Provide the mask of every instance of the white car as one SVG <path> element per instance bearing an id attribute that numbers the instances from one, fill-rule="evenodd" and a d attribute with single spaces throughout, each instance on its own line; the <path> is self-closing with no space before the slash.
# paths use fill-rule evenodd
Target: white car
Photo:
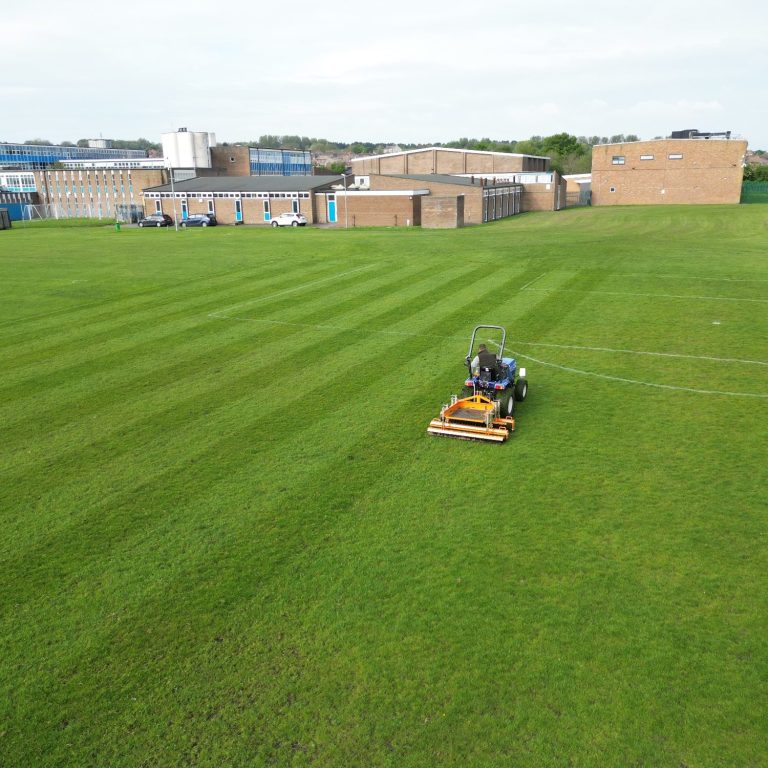
<path id="1" fill-rule="evenodd" d="M 272 227 L 289 226 L 297 227 L 307 225 L 307 218 L 303 214 L 297 213 L 290 213 L 286 212 L 280 214 L 271 221 Z"/>

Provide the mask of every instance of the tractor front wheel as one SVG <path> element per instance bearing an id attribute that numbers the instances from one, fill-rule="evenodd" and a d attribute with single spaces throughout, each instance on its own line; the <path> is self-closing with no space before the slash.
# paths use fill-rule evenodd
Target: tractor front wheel
<path id="1" fill-rule="evenodd" d="M 526 399 L 528 388 L 528 384 L 526 379 L 518 379 L 515 384 L 514 391 L 514 399 L 520 402 L 524 401 Z"/>
<path id="2" fill-rule="evenodd" d="M 499 399 L 499 413 L 503 419 L 510 419 L 515 413 L 515 399 L 511 391 L 507 395 L 506 391 Z"/>

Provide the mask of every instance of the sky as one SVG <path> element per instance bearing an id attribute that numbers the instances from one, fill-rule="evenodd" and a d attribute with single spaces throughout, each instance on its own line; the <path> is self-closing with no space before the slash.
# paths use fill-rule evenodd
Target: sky
<path id="1" fill-rule="evenodd" d="M 203 1 L 136 0 L 121 4 L 76 0 L 71 3 L 38 0 L 34 3 L 8 3 L 0 18 L 0 142 L 44 138 L 56 143 L 87 138 L 147 139 L 158 143 L 161 134 L 181 128 L 215 133 L 218 141 L 254 141 L 264 134 L 299 135 L 344 142 L 432 143 L 467 137 L 518 140 L 564 132 L 579 136 L 633 134 L 648 140 L 681 129 L 724 131 L 748 140 L 751 149 L 768 149 L 768 14 L 757 0 L 675 0 L 626 3 L 615 0 L 473 3 L 444 0 L 321 3 L 297 0 L 281 5 L 231 0 L 224 5 Z"/>

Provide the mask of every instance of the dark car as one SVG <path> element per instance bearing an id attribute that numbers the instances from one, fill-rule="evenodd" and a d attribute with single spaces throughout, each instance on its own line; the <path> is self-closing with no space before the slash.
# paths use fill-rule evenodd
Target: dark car
<path id="1" fill-rule="evenodd" d="M 198 226 L 203 227 L 212 226 L 216 226 L 217 222 L 215 216 L 212 214 L 192 214 L 180 223 L 182 227 L 193 227 Z"/>
<path id="2" fill-rule="evenodd" d="M 138 222 L 138 227 L 162 227 L 173 226 L 173 219 L 167 214 L 156 213 L 145 217 Z"/>

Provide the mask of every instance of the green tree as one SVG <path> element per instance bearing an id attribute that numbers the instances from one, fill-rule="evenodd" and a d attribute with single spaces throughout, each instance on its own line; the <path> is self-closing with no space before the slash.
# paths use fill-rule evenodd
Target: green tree
<path id="1" fill-rule="evenodd" d="M 262 135 L 259 139 L 255 144 L 260 147 L 265 148 L 271 148 L 276 149 L 280 148 L 280 141 L 281 137 L 276 135 Z"/>
<path id="2" fill-rule="evenodd" d="M 749 164 L 744 167 L 743 181 L 768 182 L 768 165 Z"/>
<path id="3" fill-rule="evenodd" d="M 579 156 L 585 153 L 585 147 L 579 143 L 578 138 L 567 133 L 561 133 L 546 137 L 542 143 L 542 147 L 545 152 L 551 154 L 556 154 L 561 157 L 565 157 L 569 155 L 575 155 Z"/>

